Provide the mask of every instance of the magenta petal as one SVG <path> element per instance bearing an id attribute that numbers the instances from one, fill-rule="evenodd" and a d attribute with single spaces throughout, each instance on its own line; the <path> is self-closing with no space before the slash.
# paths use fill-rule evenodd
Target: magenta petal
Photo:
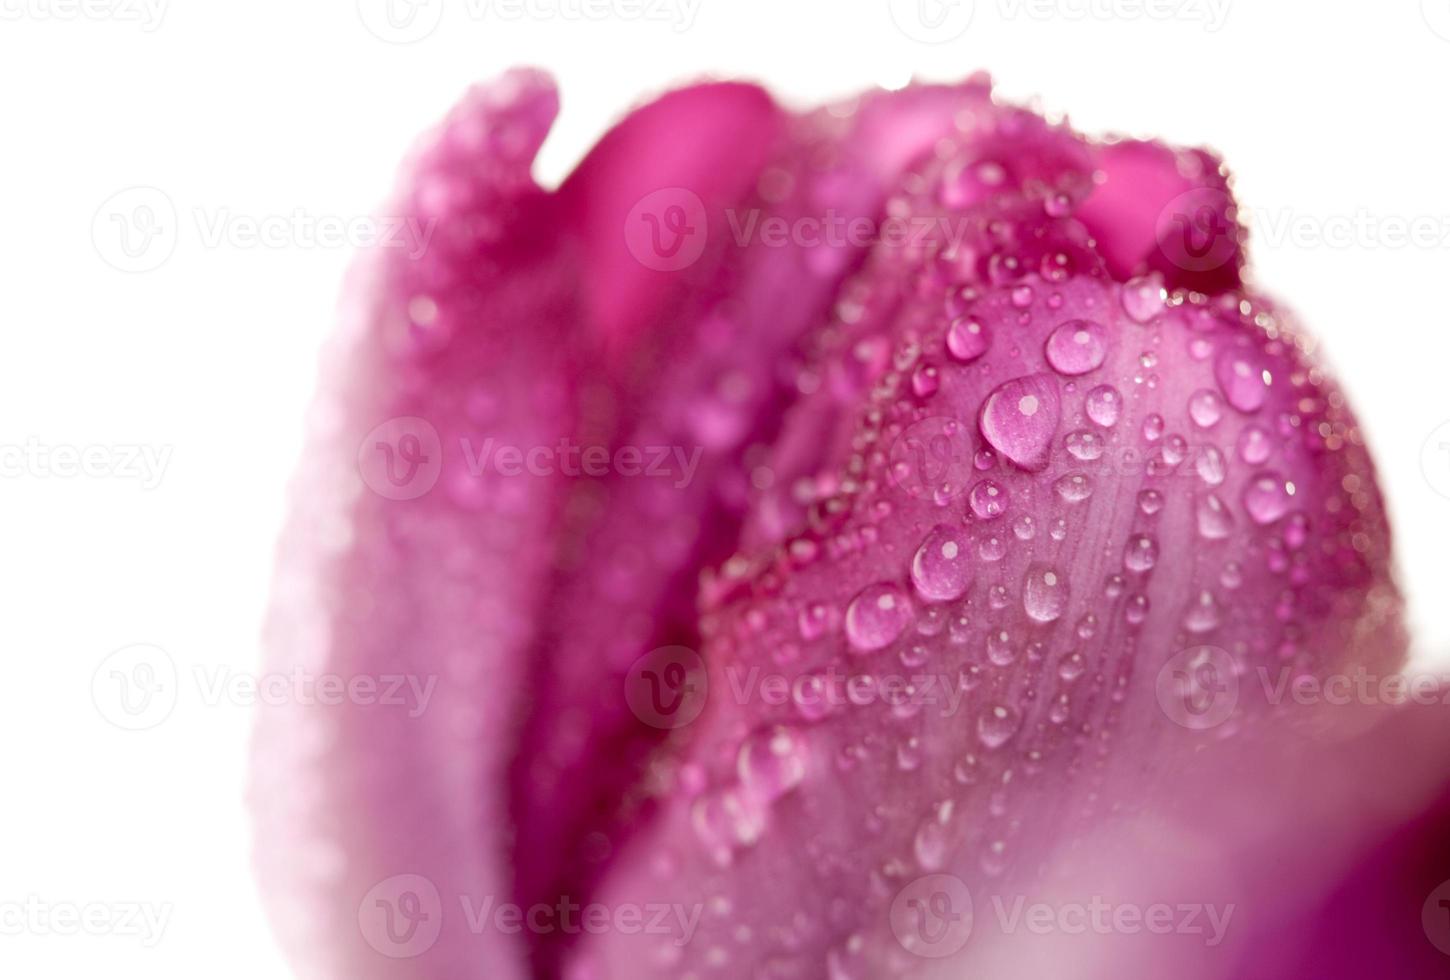
<path id="1" fill-rule="evenodd" d="M 328 366 L 280 555 L 281 569 L 267 632 L 270 671 L 315 679 L 332 676 L 360 693 L 329 701 L 298 699 L 259 711 L 251 794 L 255 801 L 259 869 L 282 941 L 305 976 L 362 978 L 525 977 L 526 946 L 518 936 L 449 928 L 461 899 L 508 894 L 512 860 L 505 846 L 508 747 L 538 601 L 552 564 L 549 547 L 562 495 L 557 479 L 507 477 L 475 463 L 490 441 L 550 445 L 572 427 L 572 395 L 564 385 L 578 314 L 569 289 L 575 274 L 543 230 L 558 220 L 528 170 L 558 108 L 552 83 L 544 76 L 520 72 L 471 93 L 417 153 L 396 210 L 433 229 L 429 246 L 417 253 L 383 249 L 369 257 Z"/>
<path id="2" fill-rule="evenodd" d="M 1235 204 L 1218 160 L 1204 151 L 1174 149 L 1158 143 L 1127 140 L 1100 146 L 1097 151 L 1098 185 L 1078 212 L 1116 278 L 1123 279 L 1153 271 L 1161 274 L 1170 289 L 1182 287 L 1211 293 L 1240 288 L 1244 260 L 1243 237 Z"/>
<path id="3" fill-rule="evenodd" d="M 895 372 L 882 376 L 862 411 L 834 521 L 812 527 L 789 545 L 729 562 L 704 626 L 711 701 L 695 726 L 690 756 L 663 793 L 664 821 L 621 860 L 605 893 L 608 904 L 650 901 L 705 909 L 692 933 L 650 937 L 607 936 L 581 955 L 580 976 L 676 976 L 723 962 L 738 976 L 884 976 L 933 966 L 910 932 L 912 904 L 956 882 L 984 902 L 1019 889 L 1122 885 L 1134 897 L 1204 891 L 1258 901 L 1263 892 L 1223 891 L 1185 864 L 1168 880 L 1103 875 L 1036 877 L 1046 859 L 1075 842 L 1092 855 L 1120 810 L 1155 820 L 1174 798 L 1157 796 L 1201 745 L 1198 718 L 1173 707 L 1175 670 L 1197 679 L 1205 668 L 1280 671 L 1311 677 L 1354 668 L 1393 670 L 1403 651 L 1382 509 L 1357 427 L 1284 318 L 1239 297 L 1172 303 L 1143 325 L 1125 287 L 1086 277 L 1051 283 L 1032 277 L 981 292 L 966 311 L 987 326 L 996 346 L 980 361 L 958 366 L 945 356 L 947 324 L 938 297 L 903 295 L 900 286 L 882 284 L 881 304 L 896 311 Z M 938 427 L 921 440 L 946 450 L 935 462 L 950 492 L 906 479 L 892 466 L 893 446 L 934 419 L 974 419 L 997 394 L 1046 391 L 1061 390 L 1060 425 L 1032 471 L 993 458 L 987 440 L 960 445 Z M 1033 977 L 1065 955 L 1054 944 L 1011 935 L 951 951 L 949 972 Z M 1073 319 L 1099 323 L 1107 346 L 1102 366 L 1082 376 L 1058 376 L 1046 358 L 1047 337 Z M 1258 406 L 1237 411 L 1217 383 L 1215 354 L 1228 349 L 1253 358 L 1270 377 Z M 1246 744 L 1294 715 L 1246 696 L 1213 726 Z M 1009 501 L 1003 514 L 978 515 L 965 490 L 974 473 Z M 931 548 L 929 573 L 968 585 L 963 598 L 942 602 L 917 558 Z M 925 396 L 911 382 L 916 361 L 940 356 L 938 386 Z M 770 770 L 746 764 L 760 738 L 782 747 Z M 1245 459 L 1236 447 L 1256 431 L 1268 448 Z M 1273 509 L 1252 496 L 1272 471 Z M 1221 957 L 1203 976 L 1237 976 Z"/>
<path id="4" fill-rule="evenodd" d="M 1333 961 L 1310 945 L 1273 944 L 1278 926 L 1323 933 L 1366 912 L 1366 894 L 1401 902 L 1424 883 L 1402 867 L 1439 828 L 1442 748 L 1375 770 L 1373 755 L 1432 733 L 1426 713 L 1324 715 L 1252 696 L 1258 670 L 1295 679 L 1398 668 L 1404 643 L 1382 503 L 1355 419 L 1286 314 L 1238 290 L 1244 250 L 1225 176 L 1212 156 L 1145 143 L 1088 144 L 1066 127 L 993 102 L 984 80 L 869 95 L 852 104 L 792 116 L 751 85 L 707 84 L 667 95 L 624 119 L 555 194 L 535 186 L 529 167 L 558 107 L 548 80 L 522 72 L 470 96 L 409 166 L 400 207 L 433 231 L 426 250 L 372 256 L 327 378 L 284 555 L 268 642 L 275 667 L 414 681 L 428 701 L 267 708 L 259 724 L 256 772 L 260 863 L 280 931 L 306 973 L 322 977 L 870 977 L 900 975 L 1268 977 L 1422 959 L 1347 940 Z M 922 928 L 922 914 L 1029 893 L 1066 900 L 1095 887 L 1137 900 L 1238 901 L 1255 916 L 1221 947 L 1107 937 L 1073 945 L 1022 933 Z M 486 904 L 563 902 L 646 916 L 647 928 L 502 930 L 466 920 Z M 547 453 L 554 468 L 504 475 L 487 455 L 503 445 Z M 866 224 L 864 236 L 821 235 L 830 214 Z M 1355 792 L 1355 780 L 1400 793 L 1388 806 Z M 603 472 L 579 471 L 589 449 L 609 460 Z M 1290 859 L 1292 887 L 1269 868 L 1279 853 Z"/>

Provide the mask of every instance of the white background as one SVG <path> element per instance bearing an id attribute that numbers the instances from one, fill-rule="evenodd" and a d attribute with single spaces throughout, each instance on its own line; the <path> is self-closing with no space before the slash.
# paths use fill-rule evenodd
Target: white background
<path id="1" fill-rule="evenodd" d="M 102 448 L 107 474 L 68 478 L 29 462 L 0 476 L 0 596 L 7 625 L 0 716 L 4 787 L 0 823 L 0 920 L 0 975 L 33 979 L 285 977 L 249 878 L 243 780 L 249 712 L 244 697 L 213 700 L 207 684 L 254 673 L 270 558 L 317 360 L 351 250 L 292 240 L 261 246 L 232 240 L 240 222 L 282 217 L 364 219 L 384 202 L 402 152 L 469 85 L 516 63 L 549 67 L 563 86 L 564 113 L 542 155 L 541 178 L 557 182 L 607 124 L 643 95 L 708 72 L 762 79 L 799 105 L 880 84 L 992 71 L 1004 95 L 1067 114 L 1084 131 L 1158 135 L 1223 151 L 1251 208 L 1258 283 L 1295 305 L 1322 339 L 1360 411 L 1389 491 L 1422 659 L 1449 659 L 1450 461 L 1438 448 L 1450 419 L 1450 318 L 1446 304 L 1450 209 L 1444 94 L 1450 90 L 1450 0 L 1304 2 L 1152 0 L 991 0 L 941 9 L 943 44 L 919 43 L 897 26 L 885 1 L 697 0 L 689 9 L 652 0 L 534 0 L 521 18 L 459 0 L 423 0 L 415 27 L 442 15 L 431 35 L 404 46 L 376 37 L 383 3 L 195 0 L 0 0 L 0 445 Z M 176 711 L 147 731 L 122 731 L 92 702 L 92 681 L 109 653 L 139 642 L 163 649 L 179 671 Z M 134 906 L 171 914 L 163 935 L 48 935 L 25 904 L 55 911 L 92 904 L 115 916 Z M 126 272 L 113 219 L 157 198 L 110 198 L 136 185 L 159 189 L 176 214 L 140 272 Z M 155 487 L 121 465 L 128 446 L 170 455 Z M 1397 220 L 1434 228 L 1433 241 L 1395 247 L 1380 237 Z M 896 10 L 900 21 L 920 35 L 914 0 Z"/>

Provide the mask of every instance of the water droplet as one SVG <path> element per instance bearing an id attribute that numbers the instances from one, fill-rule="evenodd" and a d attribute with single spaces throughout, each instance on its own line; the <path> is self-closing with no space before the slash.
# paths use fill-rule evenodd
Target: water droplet
<path id="1" fill-rule="evenodd" d="M 1223 407 L 1221 398 L 1217 393 L 1209 389 L 1200 389 L 1191 396 L 1188 403 L 1188 409 L 1190 417 L 1195 424 L 1201 428 L 1210 428 L 1219 422 L 1222 416 Z"/>
<path id="2" fill-rule="evenodd" d="M 1069 592 L 1066 582 L 1054 569 L 1039 563 L 1035 563 L 1028 568 L 1024 589 L 1024 608 L 1028 615 L 1037 622 L 1045 623 L 1054 621 L 1062 615 L 1068 602 Z"/>
<path id="3" fill-rule="evenodd" d="M 1267 432 L 1257 426 L 1248 426 L 1241 433 L 1237 442 L 1237 447 L 1240 458 L 1245 462 L 1254 465 L 1262 464 L 1270 457 L 1272 450 L 1272 442 Z"/>
<path id="4" fill-rule="evenodd" d="M 1060 398 L 1056 381 L 1050 375 L 1036 374 L 1012 380 L 1001 385 L 990 394 L 982 407 L 979 425 L 984 438 L 1002 455 L 1023 469 L 1040 470 L 1046 466 L 1053 437 L 1056 433 L 1060 415 Z"/>
<path id="5" fill-rule="evenodd" d="M 881 649 L 896 640 L 913 616 L 908 597 L 895 584 L 883 582 L 864 587 L 851 601 L 845 615 L 845 631 L 851 647 L 857 651 L 864 652 Z"/>
<path id="6" fill-rule="evenodd" d="M 1137 497 L 1138 507 L 1143 514 L 1151 516 L 1160 512 L 1164 504 L 1164 498 L 1158 490 L 1148 489 L 1140 492 Z"/>
<path id="7" fill-rule="evenodd" d="M 946 340 L 947 348 L 952 357 L 962 363 L 970 363 L 983 355 L 988 349 L 990 342 L 988 330 L 978 319 L 967 317 L 954 321 L 948 331 Z"/>
<path id="8" fill-rule="evenodd" d="M 1142 435 L 1145 441 L 1156 442 L 1162 438 L 1165 430 L 1165 422 L 1161 415 L 1154 413 L 1145 417 L 1142 426 Z"/>
<path id="9" fill-rule="evenodd" d="M 945 862 L 947 842 L 942 823 L 938 817 L 932 816 L 924 820 L 920 825 L 914 838 L 913 849 L 918 863 L 923 870 L 928 872 L 939 870 Z"/>
<path id="10" fill-rule="evenodd" d="M 1228 537 L 1232 531 L 1233 519 L 1227 507 L 1217 495 L 1210 494 L 1199 499 L 1196 508 L 1197 525 L 1200 535 L 1207 540 L 1220 540 Z"/>
<path id="11" fill-rule="evenodd" d="M 1184 628 L 1192 633 L 1198 634 L 1205 633 L 1217 628 L 1221 619 L 1219 608 L 1214 596 L 1211 592 L 1204 590 L 1196 601 L 1189 607 L 1184 619 Z"/>
<path id="12" fill-rule="evenodd" d="M 1049 364 L 1061 374 L 1071 376 L 1082 375 L 1100 367 L 1105 359 L 1107 348 L 1106 332 L 1101 324 L 1088 320 L 1077 319 L 1067 321 L 1055 329 L 1045 342 L 1045 354 Z"/>
<path id="13" fill-rule="evenodd" d="M 1082 676 L 1086 669 L 1086 660 L 1080 652 L 1072 652 L 1064 657 L 1058 665 L 1058 676 L 1064 681 L 1070 683 Z"/>
<path id="14" fill-rule="evenodd" d="M 1151 570 L 1155 565 L 1159 554 L 1157 542 L 1151 537 L 1146 535 L 1139 535 L 1131 538 L 1125 549 L 1123 560 L 1124 566 L 1130 571 L 1141 573 Z"/>
<path id="15" fill-rule="evenodd" d="M 1091 461 L 1099 459 L 1104 453 L 1104 441 L 1094 432 L 1087 430 L 1079 430 L 1069 434 L 1066 438 L 1065 444 L 1069 454 L 1080 461 Z"/>
<path id="16" fill-rule="evenodd" d="M 802 639 L 809 641 L 818 638 L 835 627 L 837 619 L 836 607 L 819 602 L 814 602 L 802 609 L 798 617 L 798 625 Z"/>
<path id="17" fill-rule="evenodd" d="M 1006 543 L 998 535 L 991 535 L 982 539 L 979 544 L 978 553 L 982 560 L 988 562 L 994 562 L 1002 559 L 1006 553 Z"/>
<path id="18" fill-rule="evenodd" d="M 1199 453 L 1195 465 L 1196 470 L 1201 479 L 1210 487 L 1216 487 L 1223 483 L 1226 476 L 1226 465 L 1223 455 L 1216 447 L 1208 446 Z"/>
<path id="19" fill-rule="evenodd" d="M 1085 476 L 1081 474 L 1072 474 L 1059 478 L 1054 484 L 1054 488 L 1059 497 L 1067 503 L 1078 503 L 1089 498 L 1092 494 L 1093 489 L 1092 482 Z"/>
<path id="20" fill-rule="evenodd" d="M 971 565 L 968 539 L 965 531 L 939 524 L 925 539 L 914 556 L 911 569 L 911 578 L 918 594 L 928 601 L 939 602 L 957 599 L 966 592 L 971 580 Z"/>
<path id="21" fill-rule="evenodd" d="M 913 391 L 918 397 L 927 398 L 936 393 L 940 384 L 940 372 L 934 365 L 922 364 L 917 367 L 912 376 L 912 385 Z"/>
<path id="22" fill-rule="evenodd" d="M 990 520 L 1000 516 L 1005 512 L 1008 502 L 1007 492 L 997 484 L 989 480 L 983 480 L 975 485 L 969 495 L 969 503 L 972 511 L 979 519 Z"/>
<path id="23" fill-rule="evenodd" d="M 1241 412 L 1250 413 L 1258 411 L 1267 401 L 1272 379 L 1257 353 L 1242 347 L 1229 347 L 1221 351 L 1215 362 L 1215 377 L 1229 404 Z"/>
<path id="24" fill-rule="evenodd" d="M 1007 666 L 1015 662 L 1017 650 L 1010 634 L 1003 629 L 989 634 L 987 638 L 987 655 L 990 662 L 997 666 Z"/>
<path id="25" fill-rule="evenodd" d="M 1056 218 L 1064 217 L 1072 213 L 1073 207 L 1072 199 L 1067 194 L 1059 192 L 1051 195 L 1044 200 L 1044 211 L 1048 216 Z"/>
<path id="26" fill-rule="evenodd" d="M 1156 274 L 1130 279 L 1123 287 L 1121 301 L 1124 310 L 1131 319 L 1138 323 L 1148 323 L 1165 308 L 1166 294 L 1161 277 Z"/>
<path id="27" fill-rule="evenodd" d="M 1019 309 L 1025 309 L 1030 307 L 1035 297 L 1035 292 L 1031 286 L 1027 285 L 1020 285 L 1011 289 L 1010 300 L 1013 306 Z"/>
<path id="28" fill-rule="evenodd" d="M 996 749 L 1007 743 L 1017 732 L 1021 723 L 1020 713 L 1014 708 L 1004 705 L 997 705 L 987 709 L 979 716 L 977 726 L 978 738 L 984 746 L 990 749 Z"/>
<path id="29" fill-rule="evenodd" d="M 1086 411 L 1090 418 L 1096 423 L 1105 427 L 1113 427 L 1118 420 L 1122 406 L 1122 397 L 1116 389 L 1109 385 L 1101 385 L 1091 390 L 1086 399 Z"/>
<path id="30" fill-rule="evenodd" d="M 1295 490 L 1294 485 L 1286 481 L 1278 473 L 1266 472 L 1254 477 L 1245 488 L 1243 498 L 1245 510 L 1254 521 L 1261 525 L 1269 524 L 1284 516 L 1292 507 Z"/>
<path id="31" fill-rule="evenodd" d="M 791 790 L 804 779 L 807 763 L 807 755 L 804 743 L 798 734 L 783 726 L 776 726 L 749 736 L 742 745 L 737 758 L 737 771 L 742 784 L 760 799 L 773 801 Z"/>

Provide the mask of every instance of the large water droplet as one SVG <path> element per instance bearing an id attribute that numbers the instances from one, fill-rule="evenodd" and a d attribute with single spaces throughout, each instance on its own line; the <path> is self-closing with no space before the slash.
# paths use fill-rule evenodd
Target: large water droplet
<path id="1" fill-rule="evenodd" d="M 1130 539 L 1125 549 L 1123 561 L 1125 568 L 1131 571 L 1141 573 L 1152 569 L 1156 563 L 1159 552 L 1157 543 L 1153 538 L 1147 535 L 1137 535 Z"/>
<path id="2" fill-rule="evenodd" d="M 979 423 L 983 436 L 1002 455 L 1023 469 L 1040 470 L 1047 465 L 1050 449 L 1060 419 L 1060 397 L 1056 380 L 1050 375 L 1036 374 L 1006 382 L 991 393 L 982 407 Z"/>
<path id="3" fill-rule="evenodd" d="M 1045 342 L 1045 354 L 1049 364 L 1060 373 L 1071 376 L 1082 375 L 1100 367 L 1105 359 L 1107 348 L 1106 332 L 1101 324 L 1090 320 L 1077 319 L 1067 321 L 1055 329 Z"/>
<path id="4" fill-rule="evenodd" d="M 1067 503 L 1078 503 L 1087 499 L 1092 495 L 1093 487 L 1091 480 L 1082 474 L 1069 474 L 1055 481 L 1054 488 L 1059 497 Z"/>
<path id="5" fill-rule="evenodd" d="M 1265 472 L 1254 477 L 1244 489 L 1243 500 L 1245 510 L 1254 521 L 1261 525 L 1269 524 L 1284 516 L 1293 506 L 1296 487 L 1275 472 Z"/>
<path id="6" fill-rule="evenodd" d="M 1083 461 L 1091 461 L 1099 459 L 1104 453 L 1104 441 L 1095 432 L 1087 430 L 1078 430 L 1068 435 L 1065 440 L 1065 444 L 1068 451 L 1074 458 Z"/>
<path id="7" fill-rule="evenodd" d="M 1240 458 L 1245 462 L 1255 466 L 1266 462 L 1272 453 L 1272 442 L 1267 432 L 1257 426 L 1248 426 L 1241 433 L 1237 442 L 1237 447 Z"/>
<path id="8" fill-rule="evenodd" d="M 899 587 L 891 583 L 883 582 L 864 587 L 851 601 L 845 615 L 845 631 L 851 647 L 857 651 L 866 652 L 880 649 L 890 644 L 902 633 L 912 616 L 909 600 Z"/>
<path id="9" fill-rule="evenodd" d="M 1223 455 L 1216 447 L 1207 446 L 1200 451 L 1195 463 L 1196 470 L 1200 478 L 1210 487 L 1216 487 L 1223 483 L 1226 476 L 1226 464 Z"/>
<path id="10" fill-rule="evenodd" d="M 1096 423 L 1105 427 L 1111 427 L 1115 425 L 1120 415 L 1122 406 L 1122 395 L 1111 385 L 1100 385 L 1089 391 L 1086 400 L 1086 411 L 1090 418 Z"/>
<path id="11" fill-rule="evenodd" d="M 1016 709 L 1005 705 L 997 705 L 987 709 L 978 717 L 977 730 L 979 739 L 984 746 L 990 749 L 998 748 L 1007 743 L 1017 732 L 1021 724 L 1021 715 Z"/>
<path id="12" fill-rule="evenodd" d="M 1215 598 L 1211 592 L 1204 590 L 1189 608 L 1184 617 L 1184 627 L 1189 633 L 1201 634 L 1217 628 L 1221 619 L 1220 611 Z"/>
<path id="13" fill-rule="evenodd" d="M 973 513 L 981 520 L 990 520 L 1002 515 L 1007 508 L 1008 498 L 1007 492 L 997 484 L 988 479 L 975 484 L 969 495 L 969 503 Z"/>
<path id="14" fill-rule="evenodd" d="M 913 850 L 918 863 L 923 870 L 928 872 L 939 870 L 945 862 L 947 841 L 940 817 L 932 816 L 924 820 L 917 829 L 913 844 Z"/>
<path id="15" fill-rule="evenodd" d="M 1227 507 L 1217 495 L 1211 494 L 1199 499 L 1195 509 L 1199 534 L 1206 540 L 1218 540 L 1226 538 L 1230 535 L 1233 525 L 1233 518 Z"/>
<path id="16" fill-rule="evenodd" d="M 1256 352 L 1243 347 L 1228 347 L 1221 351 L 1215 362 L 1215 377 L 1229 404 L 1241 412 L 1251 413 L 1259 410 L 1267 400 L 1272 380 L 1271 375 Z"/>
<path id="17" fill-rule="evenodd" d="M 957 599 L 965 593 L 971 582 L 971 565 L 968 538 L 965 531 L 940 524 L 929 534 L 917 551 L 912 561 L 911 578 L 917 592 L 928 601 L 939 602 Z"/>
<path id="18" fill-rule="evenodd" d="M 1213 426 L 1221 419 L 1223 409 L 1221 397 L 1214 391 L 1207 389 L 1200 389 L 1191 396 L 1188 403 L 1189 416 L 1198 427 L 1207 429 Z"/>
<path id="19" fill-rule="evenodd" d="M 1161 312 L 1165 307 L 1166 294 L 1161 277 L 1157 273 L 1129 280 L 1123 287 L 1121 302 L 1124 310 L 1130 318 L 1139 323 L 1146 323 Z"/>
<path id="20" fill-rule="evenodd" d="M 987 327 L 975 318 L 967 317 L 954 321 L 948 329 L 946 341 L 948 351 L 955 360 L 964 363 L 970 363 L 983 355 L 991 344 Z"/>
<path id="21" fill-rule="evenodd" d="M 1029 617 L 1038 622 L 1046 623 L 1057 620 L 1064 613 L 1069 597 L 1069 590 L 1066 582 L 1055 569 L 1040 563 L 1034 563 L 1028 569 L 1024 586 L 1024 607 Z"/>
<path id="22" fill-rule="evenodd" d="M 799 735 L 785 726 L 775 726 L 750 736 L 741 746 L 737 759 L 737 771 L 742 785 L 763 800 L 772 801 L 790 791 L 804 779 L 807 762 L 806 748 Z"/>

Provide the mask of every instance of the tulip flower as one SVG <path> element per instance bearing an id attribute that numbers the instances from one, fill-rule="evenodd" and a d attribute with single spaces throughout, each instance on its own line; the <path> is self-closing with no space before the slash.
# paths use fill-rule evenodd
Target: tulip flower
<path id="1" fill-rule="evenodd" d="M 301 976 L 355 980 L 965 977 L 1432 977 L 1450 969 L 1450 739 L 1439 685 L 1403 674 L 1406 643 L 1384 505 L 1362 430 L 1292 314 L 1245 282 L 1246 242 L 1224 166 L 1210 153 L 1131 139 L 1097 140 L 993 97 L 987 79 L 907 87 L 801 113 L 748 84 L 712 81 L 666 94 L 620 121 L 556 189 L 538 185 L 531 166 L 559 107 L 551 80 L 522 70 L 470 93 L 405 164 L 394 210 L 430 231 L 426 250 L 372 249 L 355 270 L 323 377 L 280 561 L 267 640 L 273 667 L 348 678 L 336 703 L 267 707 L 258 721 L 253 786 L 260 872 L 275 925 Z"/>

